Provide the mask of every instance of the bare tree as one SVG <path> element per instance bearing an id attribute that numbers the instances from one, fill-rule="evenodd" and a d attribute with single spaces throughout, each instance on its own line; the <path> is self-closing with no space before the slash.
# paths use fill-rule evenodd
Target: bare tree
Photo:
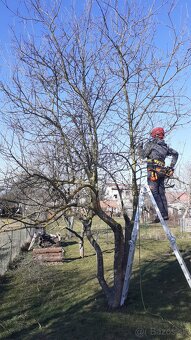
<path id="1" fill-rule="evenodd" d="M 12 134 L 2 140 L 2 154 L 9 160 L 12 167 L 10 181 L 23 173 L 20 188 L 28 206 L 33 207 L 29 214 L 32 223 L 38 223 L 37 211 L 52 212 L 52 220 L 57 219 L 71 210 L 80 216 L 84 230 L 97 255 L 97 277 L 111 308 L 119 307 L 128 253 L 128 242 L 131 236 L 131 230 L 137 203 L 139 177 L 136 152 L 137 142 L 144 137 L 155 122 L 164 122 L 170 129 L 189 113 L 181 105 L 180 87 L 183 82 L 177 88 L 178 75 L 190 65 L 190 57 L 189 42 L 184 35 L 177 35 L 171 16 L 173 7 L 169 9 L 168 16 L 172 38 L 170 48 L 166 52 L 156 47 L 156 16 L 162 8 L 139 8 L 136 1 L 124 3 L 124 7 L 116 1 L 87 1 L 82 17 L 78 17 L 72 12 L 63 14 L 61 5 L 54 0 L 52 8 L 45 7 L 40 0 L 31 0 L 26 2 L 26 8 L 31 16 L 22 18 L 26 22 L 33 22 L 38 25 L 41 38 L 32 33 L 21 39 L 15 38 L 15 49 L 17 56 L 12 77 L 8 82 L 1 82 L 0 87 L 5 99 L 3 110 L 4 119 Z M 121 195 L 121 202 L 124 215 L 125 235 L 121 224 L 101 210 L 100 201 L 100 183 L 109 178 L 115 182 L 120 194 L 119 181 L 130 183 L 133 197 L 133 216 L 128 215 Z M 92 220 L 96 214 L 113 230 L 115 244 L 114 255 L 114 278 L 112 287 L 105 281 L 103 254 L 100 246 L 93 237 L 91 230 Z M 95 5 L 98 15 L 94 15 Z"/>
<path id="2" fill-rule="evenodd" d="M 174 1 L 162 4 L 155 3 L 149 8 L 142 3 L 139 4 L 135 1 L 125 2 L 123 10 L 119 3 L 108 2 L 103 4 L 98 0 L 97 2 L 102 14 L 102 19 L 100 22 L 100 28 L 112 52 L 110 63 L 110 70 L 113 76 L 114 83 L 121 84 L 122 90 L 119 95 L 115 118 L 119 122 L 117 132 L 113 137 L 117 140 L 116 147 L 122 152 L 129 150 L 129 154 L 127 160 L 130 168 L 133 194 L 134 200 L 133 205 L 135 214 L 138 193 L 137 180 L 137 144 L 145 138 L 151 128 L 156 124 L 162 124 L 167 132 L 182 122 L 189 121 L 190 108 L 189 107 L 190 99 L 186 95 L 183 87 L 185 80 L 185 73 L 190 66 L 191 59 L 190 40 L 187 34 L 187 30 L 178 31 L 173 21 L 173 17 L 176 6 Z M 156 39 L 160 37 L 160 30 L 166 30 L 170 37 L 170 42 L 168 48 L 161 47 L 157 45 Z M 166 12 L 166 28 L 161 24 L 157 18 L 161 9 Z"/>

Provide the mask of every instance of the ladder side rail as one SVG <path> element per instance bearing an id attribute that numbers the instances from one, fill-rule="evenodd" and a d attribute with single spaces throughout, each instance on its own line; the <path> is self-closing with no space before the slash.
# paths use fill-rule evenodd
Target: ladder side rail
<path id="1" fill-rule="evenodd" d="M 172 238 L 174 239 L 174 237 L 171 232 L 164 220 L 158 207 L 153 195 L 149 186 L 147 184 L 146 188 L 152 202 L 154 207 L 155 207 L 156 212 L 159 218 L 165 232 L 169 240 Z"/>
<path id="2" fill-rule="evenodd" d="M 122 306 L 124 303 L 126 299 L 128 292 L 133 263 L 135 251 L 136 242 L 139 229 L 139 224 L 140 216 L 144 202 L 144 189 L 141 189 L 139 197 L 139 200 L 136 212 L 133 230 L 132 231 L 131 239 L 129 242 L 129 251 L 128 256 L 126 269 L 123 287 L 122 292 L 121 300 L 120 305 Z"/>
<path id="3" fill-rule="evenodd" d="M 176 243 L 176 239 L 172 234 L 170 230 L 162 216 L 158 207 L 151 191 L 151 190 L 147 184 L 146 188 L 148 193 L 155 208 L 157 214 L 159 218 L 163 228 L 165 232 L 170 243 L 172 249 L 179 263 L 181 268 L 190 288 L 191 288 L 191 276 L 189 271 L 187 267 L 185 262 L 182 257 L 178 247 Z"/>
<path id="4" fill-rule="evenodd" d="M 190 288 L 191 288 L 191 276 L 189 271 L 183 258 L 182 257 L 182 256 L 176 243 L 176 242 L 171 241 L 171 248 L 172 248 L 175 255 L 180 266 L 187 281 Z"/>

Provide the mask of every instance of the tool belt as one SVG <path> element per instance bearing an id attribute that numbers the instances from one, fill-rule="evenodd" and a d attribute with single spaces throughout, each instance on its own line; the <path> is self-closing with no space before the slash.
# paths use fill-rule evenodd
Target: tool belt
<path id="1" fill-rule="evenodd" d="M 147 160 L 148 165 L 147 168 L 147 169 L 149 173 L 149 177 L 152 182 L 156 181 L 160 178 L 170 177 L 173 175 L 173 171 L 172 168 L 167 167 L 163 166 L 166 164 L 164 162 L 156 160 Z"/>

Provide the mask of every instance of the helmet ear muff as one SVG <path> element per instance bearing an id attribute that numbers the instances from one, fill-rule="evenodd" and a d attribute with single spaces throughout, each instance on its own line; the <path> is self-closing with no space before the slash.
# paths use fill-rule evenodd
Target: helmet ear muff
<path id="1" fill-rule="evenodd" d="M 157 134 L 156 137 L 160 139 L 163 139 L 164 138 L 164 134 L 160 133 L 162 134 Z"/>

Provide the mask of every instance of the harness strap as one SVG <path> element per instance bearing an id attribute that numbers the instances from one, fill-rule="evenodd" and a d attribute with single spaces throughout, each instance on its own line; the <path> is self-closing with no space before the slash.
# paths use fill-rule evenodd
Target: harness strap
<path id="1" fill-rule="evenodd" d="M 147 159 L 147 163 L 153 163 L 157 165 L 162 166 L 162 167 L 165 166 L 165 162 L 154 159 Z"/>

